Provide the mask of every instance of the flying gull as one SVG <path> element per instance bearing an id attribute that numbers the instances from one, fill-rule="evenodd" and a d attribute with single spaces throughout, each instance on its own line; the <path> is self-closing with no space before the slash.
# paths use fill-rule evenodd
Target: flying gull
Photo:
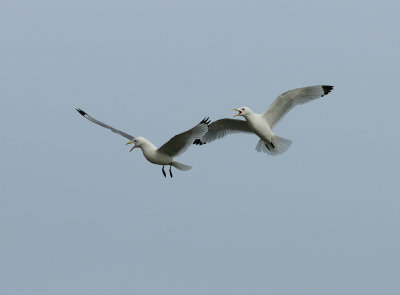
<path id="1" fill-rule="evenodd" d="M 185 171 L 191 169 L 191 166 L 185 165 L 174 160 L 174 157 L 178 156 L 187 150 L 192 143 L 203 136 L 207 132 L 210 121 L 208 117 L 203 119 L 199 124 L 188 130 L 173 137 L 159 148 L 155 147 L 151 142 L 143 137 L 135 137 L 101 122 L 90 116 L 87 113 L 80 109 L 76 109 L 81 115 L 90 121 L 103 127 L 109 129 L 113 132 L 121 135 L 130 140 L 125 144 L 135 144 L 130 150 L 131 151 L 136 147 L 141 149 L 145 158 L 150 162 L 154 164 L 162 165 L 162 172 L 165 178 L 166 174 L 164 167 L 166 165 L 170 165 L 169 172 L 171 178 L 173 177 L 171 169 L 172 166 L 180 170 Z"/>
<path id="2" fill-rule="evenodd" d="M 288 149 L 291 144 L 291 140 L 275 135 L 272 130 L 281 118 L 294 107 L 299 104 L 303 104 L 307 102 L 324 96 L 332 91 L 333 86 L 325 85 L 320 85 L 294 89 L 286 92 L 278 96 L 275 100 L 264 113 L 260 114 L 254 112 L 248 107 L 242 107 L 234 109 L 237 113 L 234 117 L 239 116 L 243 116 L 246 120 L 230 119 L 226 118 L 215 121 L 210 124 L 208 132 L 200 139 L 196 139 L 193 143 L 199 145 L 219 139 L 231 133 L 241 132 L 250 133 L 255 133 L 260 139 L 255 149 L 259 152 L 264 152 L 270 155 L 276 155 L 284 153 Z"/>

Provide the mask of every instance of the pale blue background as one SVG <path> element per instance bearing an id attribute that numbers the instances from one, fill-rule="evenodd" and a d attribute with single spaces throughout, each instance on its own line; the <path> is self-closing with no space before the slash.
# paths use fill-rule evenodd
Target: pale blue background
<path id="1" fill-rule="evenodd" d="M 400 41 L 399 1 L 216 1 L 122 1 L 71 0 L 67 1 L 2 1 L 0 5 L 0 103 L 1 109 L 0 294 L 142 294 L 400 294 L 399 137 L 399 63 Z M 136 136 L 144 136 L 159 146 L 175 134 L 191 127 L 206 115 L 214 119 L 233 116 L 232 108 L 245 105 L 260 113 L 281 93 L 289 89 L 316 84 L 335 84 L 335 90 L 327 97 L 296 108 L 277 126 L 276 133 L 293 140 L 291 148 L 283 156 L 273 157 L 253 151 L 258 139 L 250 135 L 234 135 L 209 145 L 192 148 L 178 159 L 194 168 L 188 172 L 175 171 L 173 180 L 162 177 L 161 167 L 149 164 L 138 150 L 129 154 L 125 139 L 87 121 L 74 110 L 77 106 L 99 119 Z"/>

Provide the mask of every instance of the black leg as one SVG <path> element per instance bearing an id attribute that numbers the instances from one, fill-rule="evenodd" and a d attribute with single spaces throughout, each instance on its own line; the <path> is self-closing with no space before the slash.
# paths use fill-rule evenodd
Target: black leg
<path id="1" fill-rule="evenodd" d="M 162 172 L 164 176 L 165 177 L 166 177 L 166 173 L 164 169 L 164 164 L 162 168 Z"/>
<path id="2" fill-rule="evenodd" d="M 270 152 L 271 150 L 267 144 L 265 142 L 265 145 Z"/>
<path id="3" fill-rule="evenodd" d="M 275 147 L 273 143 L 272 142 L 271 140 L 271 145 L 274 150 L 275 148 Z"/>
<path id="4" fill-rule="evenodd" d="M 173 177 L 171 169 L 172 167 L 172 165 L 170 165 L 169 174 L 170 172 L 170 174 L 171 179 Z"/>

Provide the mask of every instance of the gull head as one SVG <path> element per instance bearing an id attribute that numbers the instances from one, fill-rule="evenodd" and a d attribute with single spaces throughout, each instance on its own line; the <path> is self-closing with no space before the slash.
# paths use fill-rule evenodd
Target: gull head
<path id="1" fill-rule="evenodd" d="M 243 106 L 245 107 L 241 107 L 233 109 L 233 110 L 239 112 L 235 115 L 234 116 L 234 117 L 239 116 L 246 116 L 246 114 L 247 114 L 252 111 L 247 107 Z"/>
<path id="2" fill-rule="evenodd" d="M 146 140 L 142 137 L 138 137 L 134 138 L 130 141 L 127 142 L 126 145 L 133 144 L 135 145 L 131 148 L 130 152 L 135 148 L 137 148 L 135 147 L 141 148 L 143 144 L 144 144 Z"/>

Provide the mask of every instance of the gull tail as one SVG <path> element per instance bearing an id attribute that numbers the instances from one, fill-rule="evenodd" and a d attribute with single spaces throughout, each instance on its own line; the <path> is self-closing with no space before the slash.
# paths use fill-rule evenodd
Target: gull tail
<path id="1" fill-rule="evenodd" d="M 272 139 L 272 142 L 265 143 L 264 141 L 260 139 L 255 149 L 259 152 L 263 152 L 268 154 L 271 155 L 278 155 L 283 153 L 286 152 L 292 143 L 292 141 L 288 139 L 274 135 Z"/>
<path id="2" fill-rule="evenodd" d="M 173 164 L 171 165 L 179 170 L 186 171 L 191 169 L 192 167 L 188 165 L 183 164 L 175 161 L 176 162 L 171 163 Z"/>

